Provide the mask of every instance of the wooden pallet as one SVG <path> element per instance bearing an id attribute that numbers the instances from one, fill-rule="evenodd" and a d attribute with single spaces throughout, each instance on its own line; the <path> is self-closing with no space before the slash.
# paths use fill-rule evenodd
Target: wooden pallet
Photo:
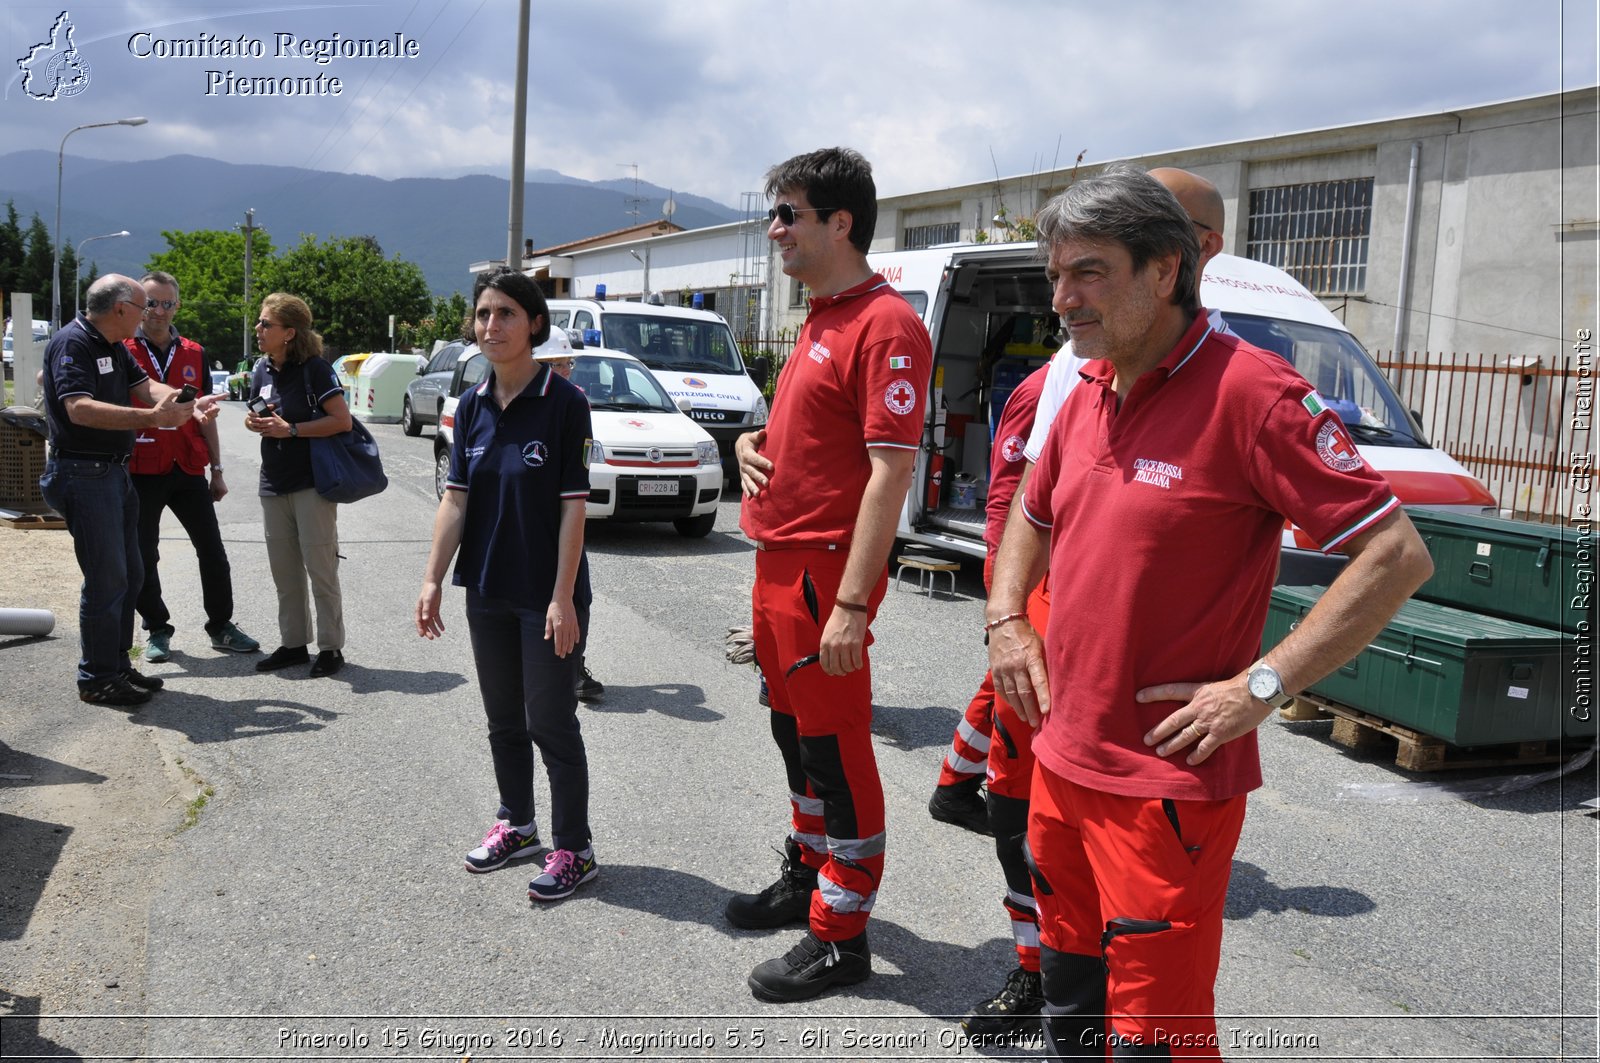
<path id="1" fill-rule="evenodd" d="M 1468 748 L 1455 746 L 1441 739 L 1383 719 L 1377 716 L 1312 695 L 1300 694 L 1295 705 L 1282 710 L 1285 719 L 1302 720 L 1333 718 L 1331 737 L 1334 742 L 1354 751 L 1367 753 L 1384 751 L 1391 740 L 1396 744 L 1395 764 L 1405 770 L 1419 772 L 1472 768 L 1505 767 L 1557 763 L 1563 759 L 1557 741 L 1543 741 Z M 1288 716 L 1291 709 L 1297 710 L 1298 715 Z"/>
<path id="2" fill-rule="evenodd" d="M 8 510 L 0 510 L 0 521 L 10 527 L 22 530 L 57 530 L 66 528 L 65 520 L 55 513 L 37 514 L 26 514 Z"/>

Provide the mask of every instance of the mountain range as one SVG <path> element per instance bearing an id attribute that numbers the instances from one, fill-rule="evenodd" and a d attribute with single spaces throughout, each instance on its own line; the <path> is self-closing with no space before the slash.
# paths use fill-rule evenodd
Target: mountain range
<path id="1" fill-rule="evenodd" d="M 83 249 L 84 271 L 93 261 L 101 272 L 141 273 L 149 256 L 167 250 L 163 230 L 234 229 L 244 224 L 246 209 L 255 209 L 254 223 L 267 231 L 279 252 L 297 244 L 302 236 L 374 236 L 387 257 L 398 255 L 420 266 L 434 294 L 471 291 L 470 263 L 505 257 L 509 180 L 481 173 L 449 178 L 381 178 L 280 166 L 229 163 L 191 155 L 177 155 L 136 163 L 67 156 L 62 177 L 62 244 L 74 246 L 88 237 L 128 229 L 130 237 L 96 241 Z M 661 218 L 668 189 L 627 179 L 589 182 L 548 170 L 534 170 L 525 184 L 523 232 L 539 249 Z M 0 207 L 13 200 L 25 231 L 35 212 L 52 228 L 56 209 L 56 158 L 44 150 L 0 154 Z M 739 211 L 703 197 L 672 191 L 675 223 L 689 230 L 739 220 Z"/>

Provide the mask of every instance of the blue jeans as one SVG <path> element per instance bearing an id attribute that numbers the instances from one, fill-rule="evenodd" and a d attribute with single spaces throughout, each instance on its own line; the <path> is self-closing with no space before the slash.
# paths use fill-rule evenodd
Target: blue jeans
<path id="1" fill-rule="evenodd" d="M 51 457 L 39 482 L 44 500 L 65 519 L 83 576 L 79 615 L 81 658 L 77 669 L 80 688 L 118 675 L 131 667 L 128 654 L 133 642 L 134 605 L 145 576 L 138 543 L 139 501 L 125 467 L 104 461 Z"/>
<path id="2" fill-rule="evenodd" d="M 577 716 L 576 670 L 586 645 L 583 634 L 573 652 L 564 658 L 556 656 L 552 643 L 544 638 L 545 610 L 523 608 L 467 590 L 466 612 L 480 690 L 488 722 L 490 745 L 503 816 L 519 827 L 535 820 L 533 762 L 533 747 L 537 744 L 549 777 L 552 805 L 550 826 L 554 848 L 581 851 L 591 842 L 588 818 L 589 782 L 586 753 Z M 589 607 L 580 604 L 577 609 L 580 632 L 587 633 Z"/>

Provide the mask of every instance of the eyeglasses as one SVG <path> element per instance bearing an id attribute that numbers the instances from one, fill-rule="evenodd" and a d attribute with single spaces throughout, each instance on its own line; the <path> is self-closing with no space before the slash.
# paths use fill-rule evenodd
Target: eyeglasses
<path id="1" fill-rule="evenodd" d="M 1194 226 L 1205 231 L 1214 233 L 1218 231 L 1212 227 L 1198 220 L 1191 217 L 1190 220 Z"/>
<path id="2" fill-rule="evenodd" d="M 276 323 L 262 319 L 257 321 L 255 327 L 258 329 L 270 329 L 282 327 Z"/>
<path id="3" fill-rule="evenodd" d="M 173 311 L 179 304 L 177 300 L 166 300 L 146 299 L 145 308 L 151 310 L 159 308 L 166 311 Z"/>
<path id="4" fill-rule="evenodd" d="M 123 304 L 132 306 L 138 309 L 142 312 L 144 308 L 144 304 L 133 300 L 120 300 L 119 305 Z"/>
<path id="5" fill-rule="evenodd" d="M 831 212 L 838 208 L 794 208 L 791 204 L 781 203 L 767 211 L 767 217 L 770 225 L 774 219 L 781 221 L 786 227 L 796 223 L 796 214 L 810 212 Z"/>

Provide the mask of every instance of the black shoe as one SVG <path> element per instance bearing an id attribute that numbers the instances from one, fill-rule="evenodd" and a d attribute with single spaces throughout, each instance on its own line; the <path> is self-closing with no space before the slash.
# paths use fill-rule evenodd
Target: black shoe
<path id="1" fill-rule="evenodd" d="M 765 1001 L 781 1003 L 795 1002 L 816 997 L 834 986 L 855 984 L 866 980 L 871 974 L 870 950 L 865 932 L 847 940 L 832 942 L 821 941 L 808 929 L 804 937 L 782 957 L 759 964 L 748 977 L 748 984 L 756 997 Z"/>
<path id="2" fill-rule="evenodd" d="M 256 662 L 255 667 L 257 671 L 264 672 L 277 670 L 297 664 L 303 664 L 311 660 L 305 646 L 295 647 L 285 647 L 281 646 L 266 657 Z"/>
<path id="3" fill-rule="evenodd" d="M 156 691 L 164 688 L 164 680 L 158 677 L 144 675 L 130 667 L 121 673 L 128 683 L 141 690 L 148 691 Z"/>
<path id="4" fill-rule="evenodd" d="M 342 668 L 344 661 L 341 650 L 324 650 L 319 652 L 315 661 L 312 665 L 309 673 L 312 678 L 317 678 L 333 675 Z"/>
<path id="5" fill-rule="evenodd" d="M 729 922 L 740 929 L 773 929 L 791 924 L 808 923 L 811 894 L 817 887 L 817 871 L 802 864 L 800 845 L 791 838 L 786 841 L 787 854 L 782 864 L 778 879 L 758 894 L 733 896 L 727 904 L 725 913 Z"/>
<path id="6" fill-rule="evenodd" d="M 120 674 L 109 679 L 99 680 L 79 687 L 80 700 L 86 703 L 119 707 L 130 707 L 148 702 L 152 696 L 150 691 L 141 689 L 131 684 L 124 675 Z"/>
<path id="7" fill-rule="evenodd" d="M 995 996 L 978 1004 L 971 1015 L 960 1023 L 973 1039 L 993 1038 L 1007 1034 L 1038 1016 L 1044 1003 L 1040 972 L 1028 971 L 1019 966 L 1008 975 L 1005 984 Z"/>
<path id="8" fill-rule="evenodd" d="M 579 701 L 588 702 L 597 702 L 603 699 L 605 689 L 603 685 L 593 677 L 586 665 L 581 668 L 581 673 L 576 685 L 576 694 Z"/>
<path id="9" fill-rule="evenodd" d="M 954 825 L 986 836 L 990 835 L 986 803 L 975 787 L 963 784 L 937 786 L 928 805 L 931 816 L 936 820 Z"/>

